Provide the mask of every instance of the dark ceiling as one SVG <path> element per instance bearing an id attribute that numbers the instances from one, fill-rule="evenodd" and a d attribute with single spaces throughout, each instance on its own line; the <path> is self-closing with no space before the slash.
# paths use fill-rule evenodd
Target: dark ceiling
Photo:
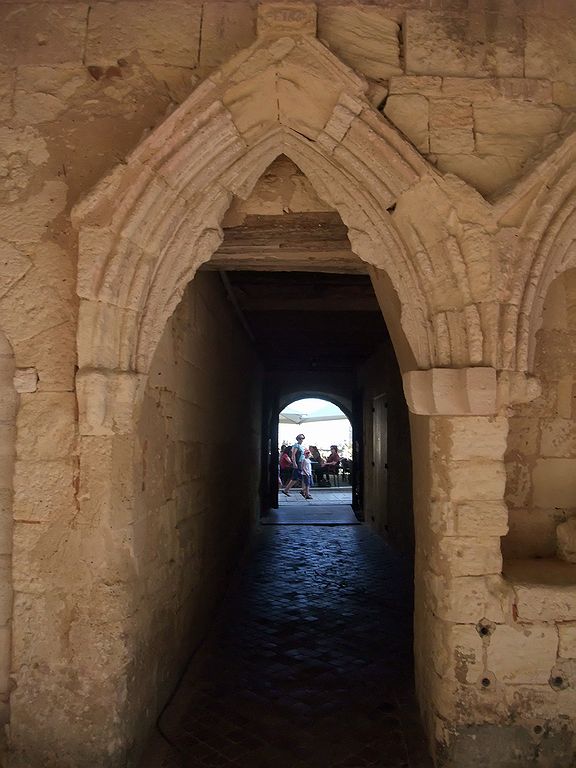
<path id="1" fill-rule="evenodd" d="M 353 371 L 369 357 L 389 336 L 368 275 L 303 272 L 228 271 L 222 274 L 237 308 L 253 337 L 256 348 L 267 370 L 289 370 Z"/>
<path id="2" fill-rule="evenodd" d="M 249 332 L 265 367 L 271 371 L 327 371 L 352 372 L 375 352 L 376 347 L 388 339 L 386 327 L 374 293 L 366 264 L 351 249 L 347 228 L 336 211 L 288 212 L 278 215 L 250 214 L 226 228 L 222 244 L 203 269 L 219 271 L 238 313 Z"/>

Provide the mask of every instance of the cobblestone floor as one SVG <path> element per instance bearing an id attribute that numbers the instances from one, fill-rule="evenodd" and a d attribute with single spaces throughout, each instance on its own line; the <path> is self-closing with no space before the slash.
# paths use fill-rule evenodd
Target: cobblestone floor
<path id="1" fill-rule="evenodd" d="M 197 653 L 181 687 L 161 721 L 162 731 L 173 747 L 157 738 L 141 768 L 210 768 L 218 766 L 254 768 L 431 768 L 415 709 L 412 692 L 411 610 L 410 575 L 407 566 L 375 535 L 364 526 L 323 527 L 268 525 L 259 535 L 250 564 L 237 581 L 213 631 L 201 651 Z"/>
<path id="2" fill-rule="evenodd" d="M 297 488 L 291 490 L 289 498 L 279 492 L 278 501 L 280 508 L 291 508 L 295 506 L 300 507 L 310 507 L 330 505 L 350 505 L 352 501 L 352 488 L 315 488 L 311 489 L 312 499 L 304 503 L 301 494 Z"/>

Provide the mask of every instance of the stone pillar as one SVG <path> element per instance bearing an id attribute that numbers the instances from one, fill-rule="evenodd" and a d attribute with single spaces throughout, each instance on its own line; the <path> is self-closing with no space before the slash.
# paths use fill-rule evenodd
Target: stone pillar
<path id="1" fill-rule="evenodd" d="M 499 538 L 507 532 L 507 510 L 504 502 L 505 472 L 503 459 L 506 446 L 507 418 L 496 415 L 497 391 L 496 370 L 476 369 L 416 371 L 404 374 L 404 386 L 411 412 L 414 464 L 416 550 L 415 557 L 415 656 L 417 692 L 432 751 L 437 765 L 461 768 L 470 765 L 458 756 L 463 744 L 476 737 L 476 730 L 501 707 L 500 696 L 487 663 L 486 644 L 495 625 L 504 623 L 509 609 L 508 589 L 501 575 L 502 563 Z"/>
<path id="2" fill-rule="evenodd" d="M 12 349 L 5 335 L 0 332 L 0 751 L 4 750 L 4 727 L 9 721 L 9 711 L 12 629 L 13 586 L 12 573 L 13 512 L 13 497 L 16 429 L 15 424 L 18 402 L 18 396 L 15 386 L 15 367 Z"/>
<path id="3" fill-rule="evenodd" d="M 11 768 L 29 768 L 42 765 L 75 768 L 101 767 L 116 768 L 134 765 L 139 757 L 134 747 L 135 738 L 143 742 L 153 724 L 156 712 L 146 711 L 138 697 L 141 614 L 138 610 L 139 584 L 134 531 L 134 431 L 139 393 L 144 385 L 144 376 L 135 372 L 84 368 L 77 375 L 80 480 L 77 492 L 78 506 L 76 515 L 47 546 L 58 547 L 59 559 L 51 574 L 52 594 L 46 604 L 46 626 L 43 649 L 52 666 L 47 671 L 37 663 L 19 671 L 22 684 L 13 694 L 14 714 L 10 729 Z M 36 571 L 26 574 L 17 572 L 21 615 L 28 604 L 44 597 L 36 594 Z M 44 716 L 39 718 L 37 705 L 38 691 L 44 693 Z M 51 440 L 48 445 L 53 455 L 59 443 Z M 27 618 L 20 618 L 20 634 Z"/>

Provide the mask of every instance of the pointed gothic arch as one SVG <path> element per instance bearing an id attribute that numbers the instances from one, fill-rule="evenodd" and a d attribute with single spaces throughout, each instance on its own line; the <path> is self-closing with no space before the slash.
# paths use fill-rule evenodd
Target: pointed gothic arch
<path id="1" fill-rule="evenodd" d="M 533 372 L 536 343 L 536 335 L 542 323 L 543 306 L 551 284 L 560 274 L 576 265 L 576 133 L 572 133 L 552 154 L 541 161 L 500 206 L 504 215 L 515 205 L 526 206 L 526 212 L 519 230 L 513 269 L 509 282 L 503 339 L 503 366 L 522 371 Z"/>
<path id="2" fill-rule="evenodd" d="M 199 266 L 210 258 L 222 240 L 221 221 L 234 196 L 246 198 L 265 169 L 281 154 L 288 156 L 307 176 L 320 197 L 336 209 L 347 226 L 353 251 L 369 265 L 387 274 L 393 295 L 381 305 L 397 346 L 409 350 L 411 368 L 427 369 L 435 365 L 468 364 L 466 349 L 472 349 L 472 364 L 491 364 L 484 353 L 482 323 L 476 309 L 457 223 L 448 225 L 454 231 L 443 257 L 428 253 L 429 244 L 408 218 L 403 228 L 396 225 L 391 213 L 399 200 L 421 185 L 446 199 L 441 177 L 366 99 L 366 83 L 308 33 L 279 36 L 269 31 L 209 78 L 73 211 L 79 234 L 78 292 L 81 299 L 78 338 L 79 367 L 78 390 L 84 433 L 105 434 L 127 430 L 161 332 Z M 438 284 L 451 282 L 451 301 L 438 307 Z"/>

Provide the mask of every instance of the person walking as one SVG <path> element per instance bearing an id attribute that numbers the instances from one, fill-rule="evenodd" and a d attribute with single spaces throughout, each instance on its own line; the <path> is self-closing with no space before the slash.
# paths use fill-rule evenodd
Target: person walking
<path id="1" fill-rule="evenodd" d="M 310 452 L 307 448 L 304 452 L 304 456 L 301 461 L 301 469 L 302 489 L 300 492 L 305 499 L 310 499 L 314 498 L 310 494 L 310 488 L 312 484 L 312 466 L 310 458 Z"/>
<path id="2" fill-rule="evenodd" d="M 283 446 L 279 461 L 279 470 L 281 482 L 281 487 L 285 486 L 291 478 L 293 466 L 292 461 L 292 453 L 291 446 Z"/>
<path id="3" fill-rule="evenodd" d="M 303 434 L 296 435 L 296 442 L 292 447 L 291 451 L 292 471 L 292 477 L 281 490 L 284 495 L 290 496 L 289 491 L 298 480 L 301 480 L 301 470 L 300 465 L 304 455 L 304 449 L 302 445 L 305 438 Z"/>

